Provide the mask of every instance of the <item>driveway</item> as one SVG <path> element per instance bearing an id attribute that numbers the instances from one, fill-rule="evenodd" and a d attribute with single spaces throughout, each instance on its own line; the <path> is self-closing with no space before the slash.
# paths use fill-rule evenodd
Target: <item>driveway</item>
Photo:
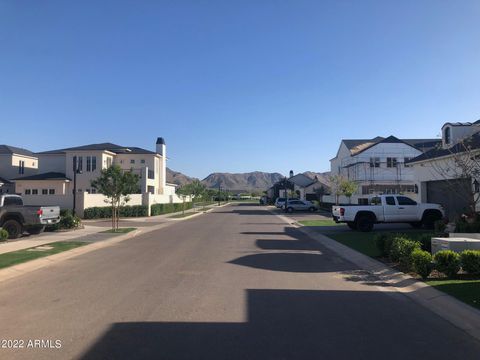
<path id="1" fill-rule="evenodd" d="M 217 209 L 210 213 L 184 221 L 176 222 L 160 230 L 139 236 L 115 245 L 60 262 L 1 284 L 0 299 L 1 339 L 22 339 L 24 346 L 30 340 L 45 340 L 39 348 L 0 349 L 0 359 L 228 359 L 309 359 L 478 359 L 480 343 L 427 309 L 420 306 L 401 293 L 354 280 L 363 270 L 314 241 L 262 207 L 236 205 Z"/>

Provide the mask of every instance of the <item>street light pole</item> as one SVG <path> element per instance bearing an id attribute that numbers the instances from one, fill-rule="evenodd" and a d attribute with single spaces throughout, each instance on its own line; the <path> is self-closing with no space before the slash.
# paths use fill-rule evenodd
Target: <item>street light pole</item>
<path id="1" fill-rule="evenodd" d="M 285 213 L 289 212 L 287 210 L 288 198 L 288 187 L 287 189 L 288 181 L 286 176 L 285 179 L 285 206 L 284 211 Z"/>
<path id="2" fill-rule="evenodd" d="M 75 216 L 76 212 L 76 205 L 77 187 L 77 174 L 81 174 L 81 172 L 78 167 L 78 165 L 77 156 L 74 156 L 73 159 L 73 204 L 72 215 Z"/>

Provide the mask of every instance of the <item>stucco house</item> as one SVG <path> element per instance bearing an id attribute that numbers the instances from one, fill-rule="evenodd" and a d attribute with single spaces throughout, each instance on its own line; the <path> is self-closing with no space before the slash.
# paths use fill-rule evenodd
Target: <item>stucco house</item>
<path id="1" fill-rule="evenodd" d="M 480 120 L 475 122 L 455 123 L 447 122 L 442 127 L 442 139 L 438 146 L 410 160 L 408 164 L 413 170 L 416 183 L 419 190 L 419 199 L 423 202 L 429 202 L 442 204 L 448 217 L 452 219 L 464 212 L 468 211 L 473 207 L 480 212 L 480 207 L 477 201 L 479 196 L 480 188 Z"/>
<path id="2" fill-rule="evenodd" d="M 316 177 L 313 179 L 306 175 L 302 173 L 294 175 L 292 171 L 290 176 L 287 180 L 287 189 L 296 193 L 301 200 L 317 200 L 318 198 L 315 190 L 323 186 L 327 194 L 330 190 L 328 185 L 323 183 Z M 283 179 L 274 184 L 272 187 L 267 190 L 267 197 L 272 200 L 274 200 L 279 197 L 285 197 L 285 180 Z"/>
<path id="3" fill-rule="evenodd" d="M 137 147 L 123 146 L 111 143 L 93 144 L 36 153 L 38 160 L 39 168 L 37 173 L 29 176 L 14 178 L 16 192 L 22 195 L 26 204 L 35 204 L 40 205 L 54 204 L 59 205 L 63 208 L 71 208 L 73 201 L 74 182 L 76 181 L 77 211 L 81 215 L 85 208 L 96 206 L 106 206 L 103 195 L 97 194 L 91 186 L 91 181 L 99 177 L 102 170 L 116 164 L 126 171 L 132 171 L 139 175 L 138 192 L 130 196 L 131 200 L 129 204 L 134 205 L 160 203 L 182 202 L 180 198 L 175 194 L 175 185 L 166 183 L 166 144 L 163 138 L 157 138 L 154 151 Z"/>
<path id="4" fill-rule="evenodd" d="M 434 148 L 442 142 L 438 139 L 399 139 L 393 135 L 388 137 L 376 137 L 372 139 L 345 139 L 341 141 L 339 148 L 335 157 L 330 160 L 332 176 L 340 175 L 357 183 L 358 189 L 351 199 L 352 203 L 364 203 L 368 201 L 369 196 L 376 194 L 395 194 L 402 193 L 416 199 L 418 191 L 413 170 L 408 163 L 408 161 Z M 325 201 L 335 202 L 335 195 L 330 195 Z M 342 195 L 339 200 L 341 203 L 349 201 Z"/>
<path id="5" fill-rule="evenodd" d="M 8 145 L 0 145 L 0 194 L 5 193 L 15 193 L 15 185 L 11 180 L 15 178 L 23 177 L 32 175 L 38 173 L 38 159 L 34 153 L 26 149 L 21 148 Z"/>

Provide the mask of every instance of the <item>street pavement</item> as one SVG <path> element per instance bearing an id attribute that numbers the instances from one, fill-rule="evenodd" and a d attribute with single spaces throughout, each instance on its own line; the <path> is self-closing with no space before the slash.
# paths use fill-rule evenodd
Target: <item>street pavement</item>
<path id="1" fill-rule="evenodd" d="M 14 342 L 3 342 L 0 351 L 0 359 L 307 359 L 479 359 L 480 343 L 442 318 L 394 290 L 354 280 L 364 273 L 362 269 L 311 239 L 263 207 L 242 204 L 224 207 L 188 220 L 175 222 L 160 230 L 141 235 L 112 246 L 59 262 L 0 284 L 0 339 L 23 340 L 24 349 L 4 349 Z M 27 348 L 30 340 L 44 340 L 37 348 Z"/>

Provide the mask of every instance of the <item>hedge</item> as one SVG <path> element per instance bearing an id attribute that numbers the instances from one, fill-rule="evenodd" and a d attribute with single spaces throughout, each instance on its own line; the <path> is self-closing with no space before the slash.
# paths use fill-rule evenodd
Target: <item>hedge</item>
<path id="1" fill-rule="evenodd" d="M 133 206 L 124 206 L 119 208 L 119 213 L 120 217 L 143 217 L 148 216 L 148 210 L 147 206 L 141 205 L 137 205 Z M 111 207 L 91 207 L 93 208 L 88 208 L 84 210 L 84 219 L 91 219 L 112 218 L 112 211 Z"/>
<path id="2" fill-rule="evenodd" d="M 443 250 L 436 253 L 434 257 L 435 267 L 438 271 L 443 273 L 449 277 L 453 277 L 457 274 L 460 269 L 461 265 L 460 260 L 460 255 L 457 253 L 450 250 Z"/>
<path id="3" fill-rule="evenodd" d="M 480 250 L 465 250 L 460 253 L 460 257 L 461 265 L 463 270 L 470 274 L 480 274 Z"/>
<path id="4" fill-rule="evenodd" d="M 191 209 L 194 207 L 193 206 L 192 202 L 186 202 L 184 203 L 175 203 L 159 204 L 155 204 L 151 205 L 151 215 L 153 216 L 171 213 L 175 212 L 179 212 L 183 210 L 185 204 L 185 210 Z"/>

